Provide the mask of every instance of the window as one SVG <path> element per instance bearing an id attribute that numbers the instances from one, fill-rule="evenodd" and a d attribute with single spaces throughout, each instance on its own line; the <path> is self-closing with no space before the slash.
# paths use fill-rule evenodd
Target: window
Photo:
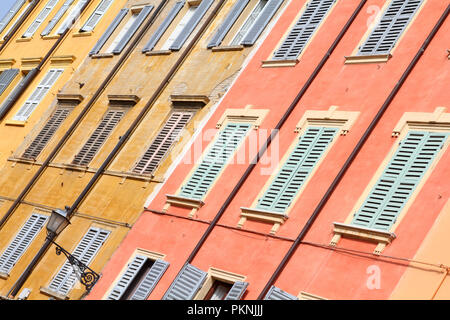
<path id="1" fill-rule="evenodd" d="M 168 50 L 172 45 L 176 39 L 180 34 L 189 22 L 192 17 L 197 9 L 198 9 L 198 6 L 189 6 L 188 10 L 182 19 L 171 34 L 167 40 L 163 45 L 160 50 Z"/>
<path id="2" fill-rule="evenodd" d="M 105 52 L 108 53 L 112 53 L 117 46 L 122 40 L 126 34 L 127 34 L 131 27 L 135 22 L 137 20 L 138 14 L 133 14 L 122 29 L 121 29 L 119 33 L 111 44 L 106 50 Z"/>
<path id="3" fill-rule="evenodd" d="M 230 45 L 236 45 L 240 44 L 242 40 L 243 40 L 248 33 L 249 31 L 254 25 L 257 19 L 268 2 L 268 0 L 260 0 L 247 18 L 246 20 L 231 42 Z"/>
<path id="4" fill-rule="evenodd" d="M 23 5 L 25 4 L 26 0 L 17 0 L 12 6 L 6 13 L 0 22 L 0 33 L 3 32 L 3 31 L 14 17 Z"/>
<path id="5" fill-rule="evenodd" d="M 30 6 L 32 2 L 27 2 L 24 9 L 21 12 L 17 17 L 14 22 L 3 35 L 3 39 L 6 39 L 10 32 L 15 26 L 27 11 Z"/>
<path id="6" fill-rule="evenodd" d="M 102 0 L 95 10 L 80 30 L 80 32 L 87 32 L 92 31 L 111 5 L 113 1 L 114 0 Z"/>
<path id="7" fill-rule="evenodd" d="M 298 298 L 297 297 L 282 290 L 277 287 L 273 286 L 272 286 L 267 293 L 264 299 L 265 300 L 298 300 Z"/>
<path id="8" fill-rule="evenodd" d="M 60 35 L 64 33 L 67 29 L 71 27 L 73 21 L 78 18 L 84 6 L 87 2 L 89 0 L 79 0 L 71 10 L 66 18 L 61 24 L 59 28 L 57 29 L 56 34 Z"/>
<path id="9" fill-rule="evenodd" d="M 58 0 L 49 0 L 45 6 L 33 22 L 22 36 L 22 38 L 28 38 L 33 36 L 36 31 L 48 16 L 58 2 Z"/>
<path id="10" fill-rule="evenodd" d="M 63 4 L 52 19 L 51 19 L 46 27 L 41 34 L 41 36 L 46 36 L 50 34 L 50 33 L 65 13 L 69 8 L 74 1 L 75 0 L 66 0 Z"/>
<path id="11" fill-rule="evenodd" d="M 0 75 L 0 96 L 5 91 L 18 74 L 19 73 L 19 69 L 9 69 L 2 71 Z"/>
<path id="12" fill-rule="evenodd" d="M 226 296 L 230 290 L 232 286 L 231 284 L 223 282 L 216 280 L 214 280 L 213 284 L 209 291 L 204 299 L 205 300 L 224 300 Z"/>

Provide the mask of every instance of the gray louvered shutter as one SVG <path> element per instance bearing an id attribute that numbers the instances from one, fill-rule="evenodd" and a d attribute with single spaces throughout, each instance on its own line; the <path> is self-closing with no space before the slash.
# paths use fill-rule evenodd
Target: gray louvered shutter
<path id="1" fill-rule="evenodd" d="M 203 284 L 207 276 L 207 273 L 189 264 L 186 264 L 179 273 L 165 294 L 162 300 L 192 300 L 196 294 Z"/>
<path id="2" fill-rule="evenodd" d="M 266 295 L 264 299 L 265 300 L 300 300 L 295 296 L 290 294 L 274 286 L 272 286 Z"/>
<path id="3" fill-rule="evenodd" d="M 91 227 L 76 247 L 72 254 L 83 263 L 88 266 L 102 246 L 110 234 L 110 231 L 104 230 L 99 228 Z M 76 283 L 77 277 L 71 264 L 66 260 L 64 264 L 56 275 L 52 280 L 49 286 L 50 290 L 66 296 Z"/>
<path id="4" fill-rule="evenodd" d="M 173 144 L 178 138 L 188 122 L 193 117 L 193 112 L 185 111 L 176 111 L 171 114 L 169 118 L 157 135 L 141 159 L 137 164 L 133 170 L 133 172 L 141 174 L 152 174 L 167 154 Z"/>
<path id="5" fill-rule="evenodd" d="M 45 36 L 49 34 L 58 22 L 68 9 L 70 6 L 74 1 L 75 0 L 66 0 L 62 6 L 55 15 L 49 22 L 49 23 L 46 27 L 41 34 L 41 36 Z"/>
<path id="6" fill-rule="evenodd" d="M 71 10 L 66 18 L 62 23 L 58 29 L 57 32 L 58 36 L 59 35 L 63 34 L 67 29 L 71 28 L 74 23 L 76 23 L 76 21 L 79 17 L 83 8 L 88 1 L 89 0 L 79 0 Z"/>
<path id="7" fill-rule="evenodd" d="M 382 16 L 379 23 L 371 33 L 367 39 L 359 49 L 358 55 L 365 55 L 388 54 L 392 49 L 408 25 L 422 3 L 424 0 L 392 0 L 391 2 Z"/>
<path id="8" fill-rule="evenodd" d="M 249 284 L 246 282 L 236 281 L 238 282 L 235 282 L 225 298 L 223 299 L 226 300 L 240 300 L 242 296 L 245 292 Z"/>
<path id="9" fill-rule="evenodd" d="M 114 0 L 102 0 L 102 2 L 98 5 L 96 9 L 88 19 L 85 24 L 84 24 L 80 30 L 80 32 L 87 32 L 92 31 L 111 5 L 113 1 Z"/>
<path id="10" fill-rule="evenodd" d="M 10 22 L 17 13 L 21 8 L 25 2 L 25 0 L 17 0 L 7 12 L 0 22 L 0 34 Z"/>
<path id="11" fill-rule="evenodd" d="M 106 114 L 98 126 L 85 144 L 80 151 L 75 157 L 72 163 L 78 165 L 87 166 L 92 160 L 109 136 L 125 114 L 124 110 L 109 109 Z"/>
<path id="12" fill-rule="evenodd" d="M 205 14 L 212 4 L 214 0 L 202 0 L 202 1 L 191 18 L 187 24 L 180 33 L 170 47 L 170 50 L 180 50 L 183 45 L 187 39 L 193 31 Z"/>
<path id="13" fill-rule="evenodd" d="M 8 70 L 4 70 L 0 75 L 0 95 L 3 94 L 3 93 L 17 75 L 19 73 L 19 69 L 6 69 Z"/>
<path id="14" fill-rule="evenodd" d="M 39 27 L 44 21 L 53 9 L 57 3 L 59 1 L 57 0 L 49 0 L 46 5 L 39 14 L 33 22 L 22 36 L 24 38 L 28 38 L 33 36 L 33 35 Z"/>
<path id="15" fill-rule="evenodd" d="M 326 15 L 332 7 L 335 0 L 311 0 L 307 5 L 305 10 L 295 25 L 290 31 L 287 37 L 276 51 L 272 59 L 275 60 L 292 60 L 297 58 L 303 50 L 308 42 L 316 31 Z"/>
<path id="16" fill-rule="evenodd" d="M 37 235 L 44 225 L 48 218 L 48 217 L 43 215 L 37 214 L 32 214 L 31 216 L 25 223 L 12 241 L 8 246 L 0 257 L 0 272 L 9 273 L 14 266 L 27 249 L 33 240 Z"/>
<path id="17" fill-rule="evenodd" d="M 140 12 L 138 16 L 130 28 L 112 52 L 112 53 L 116 54 L 120 54 L 124 48 L 128 43 L 146 18 L 153 9 L 154 8 L 152 5 L 148 5 L 143 8 Z"/>
<path id="18" fill-rule="evenodd" d="M 253 25 L 244 38 L 241 43 L 243 45 L 250 46 L 254 44 L 262 32 L 275 14 L 278 9 L 282 4 L 283 0 L 269 0 L 261 13 L 258 18 Z"/>
<path id="19" fill-rule="evenodd" d="M 111 24 L 110 24 L 105 32 L 100 38 L 96 44 L 93 48 L 89 53 L 90 57 L 91 56 L 98 53 L 106 42 L 110 37 L 120 23 L 127 14 L 129 10 L 127 9 L 121 9 L 117 16 L 116 16 Z"/>
<path id="20" fill-rule="evenodd" d="M 169 263 L 165 261 L 161 260 L 156 260 L 135 291 L 129 300 L 146 300 L 168 267 Z"/>
<path id="21" fill-rule="evenodd" d="M 73 108 L 63 108 L 59 107 L 61 108 L 57 108 L 53 114 L 39 133 L 22 155 L 22 158 L 31 159 L 36 159 L 52 137 L 56 131 L 71 112 Z"/>
<path id="22" fill-rule="evenodd" d="M 107 300 L 120 300 L 126 290 L 131 283 L 139 272 L 148 258 L 144 256 L 140 255 L 136 255 L 133 259 L 128 265 L 126 270 L 112 290 L 108 296 Z"/>
<path id="23" fill-rule="evenodd" d="M 183 7 L 185 3 L 185 0 L 176 2 L 174 6 L 166 17 L 162 23 L 157 29 L 143 49 L 142 52 L 144 53 L 153 50 L 156 44 L 164 33 Z"/>
<path id="24" fill-rule="evenodd" d="M 241 0 L 237 1 L 227 16 L 224 21 L 217 30 L 208 45 L 207 48 L 215 47 L 220 45 L 227 34 L 249 2 L 251 0 Z"/>

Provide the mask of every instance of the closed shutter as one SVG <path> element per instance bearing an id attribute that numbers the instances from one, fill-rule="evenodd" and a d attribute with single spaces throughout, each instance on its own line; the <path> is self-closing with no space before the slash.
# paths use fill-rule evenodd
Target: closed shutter
<path id="1" fill-rule="evenodd" d="M 13 120 L 22 121 L 26 121 L 37 106 L 45 96 L 61 74 L 63 73 L 64 69 L 50 69 L 48 73 L 46 74 L 41 82 L 21 108 L 16 114 L 13 118 Z"/>
<path id="2" fill-rule="evenodd" d="M 105 32 L 100 38 L 94 47 L 90 52 L 89 55 L 91 56 L 98 53 L 103 46 L 110 37 L 117 27 L 121 22 L 128 12 L 128 9 L 121 9 L 117 16 L 116 16 L 111 24 L 110 24 Z"/>
<path id="3" fill-rule="evenodd" d="M 336 0 L 311 0 L 307 5 L 305 10 L 295 25 L 290 31 L 288 35 L 281 45 L 274 54 L 272 60 L 292 60 L 297 58 L 313 35 Z"/>
<path id="4" fill-rule="evenodd" d="M 46 5 L 39 14 L 33 22 L 22 36 L 24 38 L 28 38 L 33 36 L 36 31 L 39 27 L 44 21 L 53 9 L 57 3 L 59 1 L 57 0 L 49 0 Z"/>
<path id="5" fill-rule="evenodd" d="M 244 9 L 248 4 L 250 0 L 241 0 L 237 1 L 224 21 L 217 30 L 207 47 L 210 48 L 218 46 L 221 44 L 226 35 L 239 17 Z"/>
<path id="6" fill-rule="evenodd" d="M 91 161 L 94 157 L 98 151 L 117 125 L 125 114 L 124 110 L 109 109 L 106 114 L 98 126 L 85 144 L 80 151 L 75 157 L 72 163 L 78 165 L 82 165 L 87 166 Z"/>
<path id="7" fill-rule="evenodd" d="M 46 222 L 48 217 L 43 215 L 36 214 L 32 214 L 31 216 L 22 227 L 13 240 L 8 246 L 0 257 L 0 272 L 9 273 L 14 266 L 23 254 L 27 249 L 33 240 L 42 228 Z"/>
<path id="8" fill-rule="evenodd" d="M 245 292 L 249 284 L 246 282 L 236 281 L 238 282 L 235 282 L 230 290 L 224 300 L 240 300 L 242 296 Z"/>
<path id="9" fill-rule="evenodd" d="M 112 4 L 113 0 L 102 0 L 102 2 L 98 5 L 96 9 L 83 26 L 80 30 L 82 32 L 88 32 L 93 30 L 102 17 L 106 12 L 110 6 Z"/>
<path id="10" fill-rule="evenodd" d="M 25 2 L 25 0 L 17 0 L 13 5 L 7 12 L 0 22 L 0 33 L 3 32 L 3 31 L 17 13 L 23 5 Z"/>
<path id="11" fill-rule="evenodd" d="M 407 202 L 417 186 L 444 144 L 449 134 L 428 132 L 411 131 L 400 144 L 397 150 L 366 199 L 361 207 L 355 215 L 352 224 L 364 227 L 385 230 L 389 230 L 396 220 L 399 214 Z"/>
<path id="12" fill-rule="evenodd" d="M 140 283 L 138 287 L 132 296 L 130 300 L 146 300 L 168 267 L 169 263 L 165 261 L 161 260 L 156 260 L 144 278 Z"/>
<path id="13" fill-rule="evenodd" d="M 245 36 L 241 43 L 243 45 L 250 46 L 254 44 L 266 26 L 275 14 L 278 9 L 282 4 L 283 0 L 269 0 L 261 13 L 251 28 Z"/>
<path id="14" fill-rule="evenodd" d="M 66 30 L 72 26 L 72 25 L 78 18 L 79 17 L 84 5 L 89 1 L 87 0 L 79 0 L 72 9 L 66 18 L 62 23 L 56 33 L 59 35 L 63 34 Z"/>
<path id="15" fill-rule="evenodd" d="M 52 137 L 56 131 L 71 112 L 73 108 L 64 108 L 58 107 L 43 128 L 25 151 L 22 156 L 22 158 L 31 159 L 36 159 Z"/>
<path id="16" fill-rule="evenodd" d="M 17 75 L 19 73 L 19 69 L 7 69 L 9 70 L 4 70 L 0 75 L 0 95 L 3 94 L 3 93 Z"/>
<path id="17" fill-rule="evenodd" d="M 125 291 L 139 272 L 148 258 L 144 256 L 140 255 L 136 255 L 132 261 L 128 265 L 126 270 L 112 290 L 108 296 L 107 300 L 120 300 Z"/>
<path id="18" fill-rule="evenodd" d="M 180 50 L 183 45 L 192 32 L 198 24 L 212 4 L 214 0 L 202 0 L 202 1 L 187 24 L 175 40 L 170 46 L 170 50 Z"/>
<path id="19" fill-rule="evenodd" d="M 392 0 L 380 20 L 378 24 L 368 37 L 364 44 L 359 49 L 358 55 L 365 55 L 388 54 L 392 49 L 414 16 L 423 1 L 424 0 Z"/>
<path id="20" fill-rule="evenodd" d="M 182 269 L 173 282 L 164 296 L 162 300 L 192 300 L 205 281 L 207 273 L 187 263 Z"/>
<path id="21" fill-rule="evenodd" d="M 264 299 L 265 300 L 300 300 L 295 296 L 290 294 L 274 286 L 272 286 L 266 295 Z"/>
<path id="22" fill-rule="evenodd" d="M 321 158 L 323 154 L 333 140 L 338 130 L 337 128 L 317 127 L 308 127 L 305 133 L 301 136 L 297 145 L 284 164 L 265 193 L 258 201 L 257 208 L 275 212 L 284 213 L 290 205 L 301 187 Z"/>
<path id="23" fill-rule="evenodd" d="M 117 45 L 112 52 L 112 53 L 116 54 L 120 54 L 124 48 L 126 46 L 143 22 L 147 17 L 154 7 L 150 5 L 148 5 L 143 8 L 130 28 Z"/>
<path id="24" fill-rule="evenodd" d="M 75 257 L 87 266 L 88 266 L 110 234 L 110 231 L 92 227 L 88 231 L 84 236 L 75 249 L 72 254 Z M 49 288 L 53 291 L 63 295 L 67 295 L 74 285 L 77 279 L 77 275 L 75 274 L 74 269 L 68 261 L 66 261 L 57 274 L 50 283 Z"/>
<path id="25" fill-rule="evenodd" d="M 182 131 L 193 115 L 193 112 L 185 111 L 174 111 L 171 115 L 150 146 L 136 166 L 133 170 L 133 172 L 141 174 L 152 174 L 167 154 L 173 144 L 178 138 Z"/>
<path id="26" fill-rule="evenodd" d="M 157 29 L 148 42 L 142 51 L 144 53 L 153 50 L 156 44 L 172 22 L 175 18 L 184 5 L 186 1 L 178 1 L 171 10 L 162 23 Z"/>
<path id="27" fill-rule="evenodd" d="M 181 189 L 180 196 L 197 199 L 201 199 L 206 193 L 234 153 L 236 149 L 249 130 L 251 125 L 242 123 L 230 123 L 222 130 L 221 130 L 217 139 L 209 150 L 188 181 Z"/>
<path id="28" fill-rule="evenodd" d="M 41 34 L 41 36 L 45 36 L 50 34 L 50 33 L 58 22 L 68 9 L 70 6 L 74 1 L 75 0 L 66 0 L 55 15 L 49 22 L 49 23 L 46 27 Z"/>

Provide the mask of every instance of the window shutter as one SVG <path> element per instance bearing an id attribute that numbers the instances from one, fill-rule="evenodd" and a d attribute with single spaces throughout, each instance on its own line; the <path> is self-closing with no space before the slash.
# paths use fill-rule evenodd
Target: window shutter
<path id="1" fill-rule="evenodd" d="M 13 118 L 13 120 L 22 121 L 26 121 L 37 106 L 45 96 L 61 74 L 63 73 L 64 69 L 50 69 L 41 82 L 21 108 Z"/>
<path id="2" fill-rule="evenodd" d="M 84 236 L 75 249 L 72 254 L 83 263 L 88 266 L 110 234 L 110 231 L 92 227 L 88 231 Z M 63 295 L 67 295 L 74 285 L 76 281 L 77 276 L 74 272 L 73 268 L 67 260 L 57 274 L 50 283 L 49 288 L 53 291 Z"/>
<path id="3" fill-rule="evenodd" d="M 88 1 L 89 0 L 79 0 L 71 10 L 66 18 L 60 26 L 57 32 L 55 32 L 59 35 L 63 34 L 65 31 L 73 25 L 80 15 L 83 7 Z"/>
<path id="4" fill-rule="evenodd" d="M 162 23 L 157 29 L 150 39 L 149 41 L 143 49 L 142 52 L 144 53 L 153 50 L 154 47 L 164 33 L 175 18 L 184 5 L 186 1 L 178 1 L 171 10 Z"/>
<path id="5" fill-rule="evenodd" d="M 116 54 L 120 54 L 124 48 L 126 46 L 143 22 L 147 17 L 154 7 L 150 5 L 148 5 L 143 8 L 136 19 L 133 24 L 118 44 L 112 52 L 112 53 Z"/>
<path id="6" fill-rule="evenodd" d="M 179 136 L 186 125 L 193 116 L 193 112 L 183 111 L 177 111 L 172 113 L 170 117 L 155 138 L 146 152 L 133 170 L 133 172 L 141 174 L 152 174 L 167 154 L 170 149 Z"/>
<path id="7" fill-rule="evenodd" d="M 187 263 L 182 269 L 173 282 L 164 296 L 162 300 L 192 300 L 206 279 L 207 273 Z"/>
<path id="8" fill-rule="evenodd" d="M 10 22 L 20 9 L 23 5 L 25 2 L 25 0 L 17 0 L 5 15 L 0 22 L 0 34 Z"/>
<path id="9" fill-rule="evenodd" d="M 31 216 L 22 227 L 13 240 L 8 246 L 0 257 L 0 271 L 8 274 L 23 254 L 27 249 L 33 240 L 45 224 L 48 217 L 43 215 L 36 214 L 32 214 Z"/>
<path id="10" fill-rule="evenodd" d="M 202 1 L 196 10 L 194 14 L 187 24 L 175 40 L 170 47 L 170 50 L 180 50 L 183 45 L 192 32 L 198 24 L 212 4 L 214 0 L 202 0 Z"/>
<path id="11" fill-rule="evenodd" d="M 291 60 L 296 59 L 303 50 L 322 21 L 331 8 L 335 0 L 311 0 L 307 5 L 306 9 L 281 45 L 274 54 L 273 60 Z"/>
<path id="12" fill-rule="evenodd" d="M 39 27 L 44 21 L 53 9 L 57 3 L 59 1 L 57 0 L 49 0 L 46 5 L 39 14 L 36 18 L 23 35 L 22 37 L 24 38 L 28 38 L 33 36 L 33 35 Z"/>
<path id="13" fill-rule="evenodd" d="M 73 0 L 66 0 L 62 6 L 55 15 L 50 21 L 48 25 L 46 27 L 41 34 L 41 36 L 45 36 L 49 34 L 58 22 L 68 9 L 73 2 L 75 1 Z"/>
<path id="14" fill-rule="evenodd" d="M 224 167 L 226 163 L 232 156 L 242 140 L 243 140 L 250 128 L 250 124 L 240 123 L 230 123 L 222 130 L 221 130 L 217 139 L 213 144 L 186 184 L 182 187 L 180 195 L 189 198 L 200 199 L 204 196 Z"/>
<path id="15" fill-rule="evenodd" d="M 125 291 L 136 276 L 148 258 L 144 256 L 140 255 L 136 255 L 132 261 L 128 265 L 126 270 L 117 283 L 110 293 L 107 299 L 110 300 L 120 300 Z"/>
<path id="16" fill-rule="evenodd" d="M 3 94 L 3 93 L 17 75 L 19 73 L 19 69 L 6 69 L 8 70 L 4 70 L 0 75 L 0 95 Z"/>
<path id="17" fill-rule="evenodd" d="M 22 155 L 22 158 L 31 159 L 36 159 L 52 137 L 56 131 L 71 112 L 73 108 L 57 108 L 53 114 L 39 133 Z"/>
<path id="18" fill-rule="evenodd" d="M 297 297 L 286 292 L 274 286 L 272 286 L 266 295 L 264 299 L 265 300 L 298 300 L 298 298 Z"/>
<path id="19" fill-rule="evenodd" d="M 80 30 L 82 32 L 88 32 L 93 30 L 102 17 L 106 12 L 110 6 L 112 4 L 113 0 L 102 0 L 102 2 L 98 5 L 96 9 L 83 26 Z"/>
<path id="20" fill-rule="evenodd" d="M 120 11 L 111 24 L 110 24 L 105 32 L 100 38 L 94 47 L 90 52 L 89 55 L 91 56 L 98 53 L 103 46 L 110 37 L 117 27 L 121 22 L 128 12 L 128 9 L 121 9 Z"/>
<path id="21" fill-rule="evenodd" d="M 169 263 L 165 261 L 161 260 L 156 260 L 153 264 L 149 271 L 136 290 L 130 300 L 146 300 L 168 267 Z"/>
<path id="22" fill-rule="evenodd" d="M 267 4 L 252 27 L 244 38 L 241 43 L 243 45 L 250 46 L 254 44 L 266 26 L 275 14 L 278 9 L 282 4 L 283 0 L 269 0 Z"/>
<path id="23" fill-rule="evenodd" d="M 352 224 L 364 227 L 385 230 L 389 230 L 396 220 L 399 214 L 444 144 L 448 134 L 427 132 L 411 131 L 403 141 L 401 141 L 397 150 L 361 207 L 355 215 Z"/>
<path id="24" fill-rule="evenodd" d="M 270 211 L 284 213 L 295 197 L 299 190 L 321 158 L 324 152 L 332 141 L 338 130 L 337 128 L 317 127 L 308 127 L 304 135 L 301 136 L 297 145 L 284 164 L 265 193 L 258 201 L 257 208 Z"/>
<path id="25" fill-rule="evenodd" d="M 384 13 L 378 24 L 361 47 L 359 49 L 358 55 L 365 55 L 388 54 L 392 49 L 414 16 L 423 1 L 424 0 L 392 0 Z"/>
<path id="26" fill-rule="evenodd" d="M 230 290 L 224 300 L 240 300 L 242 296 L 245 292 L 249 284 L 246 282 L 242 282 L 239 281 L 235 282 Z"/>
<path id="27" fill-rule="evenodd" d="M 82 165 L 87 166 L 92 160 L 98 151 L 120 121 L 125 114 L 125 110 L 109 109 L 106 114 L 98 126 L 85 144 L 80 151 L 75 157 L 72 163 L 76 165 Z"/>
<path id="28" fill-rule="evenodd" d="M 240 0 L 242 1 L 237 1 L 224 21 L 217 30 L 207 47 L 208 48 L 219 46 L 222 42 L 226 35 L 234 24 L 245 8 L 248 4 L 250 0 Z"/>

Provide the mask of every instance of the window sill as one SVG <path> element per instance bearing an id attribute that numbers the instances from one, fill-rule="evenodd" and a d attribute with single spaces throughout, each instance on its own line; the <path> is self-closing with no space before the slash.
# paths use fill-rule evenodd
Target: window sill
<path id="1" fill-rule="evenodd" d="M 158 56 L 165 55 L 169 55 L 173 52 L 170 50 L 158 50 L 156 51 L 149 51 L 144 54 L 147 56 Z"/>
<path id="2" fill-rule="evenodd" d="M 20 38 L 16 39 L 16 42 L 28 42 L 32 40 L 33 38 L 31 37 L 27 37 L 29 38 Z"/>
<path id="3" fill-rule="evenodd" d="M 42 36 L 42 39 L 47 40 L 55 39 L 59 39 L 60 35 L 45 35 L 47 36 Z"/>
<path id="4" fill-rule="evenodd" d="M 170 195 L 166 194 L 166 204 L 163 209 L 165 213 L 170 206 L 171 205 L 191 209 L 191 211 L 189 215 L 190 218 L 193 218 L 196 212 L 205 204 L 202 200 L 183 197 L 174 195 Z"/>
<path id="5" fill-rule="evenodd" d="M 262 63 L 261 67 L 265 68 L 282 67 L 294 67 L 298 64 L 299 60 L 297 59 L 293 60 L 268 60 L 262 61 Z"/>
<path id="6" fill-rule="evenodd" d="M 46 295 L 57 299 L 58 300 L 68 300 L 68 296 L 62 295 L 55 292 L 45 287 L 41 287 L 40 290 L 40 292 Z"/>
<path id="7" fill-rule="evenodd" d="M 369 228 L 340 223 L 334 222 L 334 226 L 333 231 L 334 235 L 330 243 L 331 246 L 336 246 L 341 237 L 345 237 L 367 241 L 378 243 L 378 244 L 373 253 L 379 255 L 383 251 L 387 244 L 389 244 L 396 238 L 395 234 L 388 231 L 385 231 Z"/>
<path id="8" fill-rule="evenodd" d="M 87 37 L 92 35 L 94 33 L 91 31 L 89 32 L 78 32 L 73 34 L 72 37 Z"/>
<path id="9" fill-rule="evenodd" d="M 223 52 L 238 51 L 242 51 L 244 48 L 244 46 L 240 45 L 236 45 L 232 46 L 221 46 L 211 48 L 212 52 Z"/>
<path id="10" fill-rule="evenodd" d="M 328 299 L 312 294 L 302 291 L 301 293 L 300 291 L 299 297 L 298 295 L 299 300 L 328 300 Z"/>
<path id="11" fill-rule="evenodd" d="M 390 54 L 383 54 L 381 55 L 360 56 L 345 56 L 345 64 L 355 64 L 374 63 L 386 63 L 393 56 Z"/>
<path id="12" fill-rule="evenodd" d="M 273 223 L 273 226 L 269 234 L 275 234 L 278 230 L 281 224 L 282 224 L 286 221 L 288 217 L 282 213 L 260 210 L 260 209 L 241 207 L 241 218 L 238 224 L 238 228 L 242 228 L 243 224 L 245 223 L 247 219 L 260 221 L 265 222 Z"/>
<path id="13" fill-rule="evenodd" d="M 5 123 L 5 125 L 14 126 L 24 127 L 27 122 L 27 121 L 8 120 Z"/>
<path id="14" fill-rule="evenodd" d="M 115 56 L 111 53 L 98 53 L 100 54 L 95 54 L 91 56 L 91 58 L 96 59 L 107 58 L 111 58 Z"/>
<path id="15" fill-rule="evenodd" d="M 0 279 L 8 280 L 7 279 L 9 278 L 9 274 L 2 272 L 0 272 Z"/>

